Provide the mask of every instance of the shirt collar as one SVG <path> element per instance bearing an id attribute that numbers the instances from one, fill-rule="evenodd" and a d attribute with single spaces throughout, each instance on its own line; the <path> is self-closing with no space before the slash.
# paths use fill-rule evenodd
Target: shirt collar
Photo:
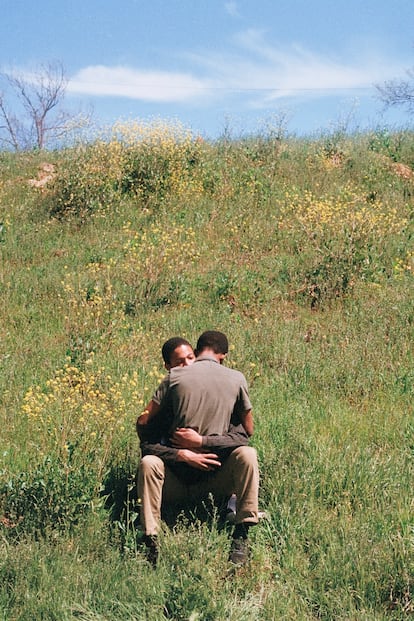
<path id="1" fill-rule="evenodd" d="M 220 363 L 212 356 L 207 354 L 202 354 L 196 358 L 195 362 L 205 361 L 205 360 L 214 362 L 218 364 Z"/>

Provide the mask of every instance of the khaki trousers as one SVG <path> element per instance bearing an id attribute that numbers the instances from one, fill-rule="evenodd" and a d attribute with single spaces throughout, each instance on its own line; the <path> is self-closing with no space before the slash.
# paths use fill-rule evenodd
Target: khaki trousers
<path id="1" fill-rule="evenodd" d="M 146 535 L 157 535 L 160 529 L 161 509 L 162 503 L 178 503 L 182 501 L 195 501 L 206 496 L 211 493 L 215 499 L 223 499 L 235 493 L 237 497 L 235 524 L 246 522 L 253 524 L 258 522 L 258 504 L 259 474 L 256 450 L 252 447 L 243 446 L 235 449 L 216 472 L 207 478 L 192 485 L 183 483 L 164 463 L 159 457 L 151 455 L 143 456 L 139 467 L 137 482 L 138 496 L 141 500 L 141 509 L 140 516 L 141 526 Z"/>

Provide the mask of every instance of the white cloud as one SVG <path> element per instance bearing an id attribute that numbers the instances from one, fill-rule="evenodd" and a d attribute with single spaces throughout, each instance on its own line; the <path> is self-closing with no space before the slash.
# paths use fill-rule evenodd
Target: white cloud
<path id="1" fill-rule="evenodd" d="M 336 94 L 357 96 L 372 93 L 373 85 L 403 74 L 402 66 L 386 60 L 371 50 L 367 56 L 361 52 L 356 60 L 340 56 L 339 49 L 331 58 L 297 45 L 281 46 L 268 43 L 263 32 L 251 29 L 238 34 L 233 41 L 233 46 L 221 52 L 213 51 L 186 54 L 184 60 L 192 68 L 191 72 L 157 71 L 137 69 L 119 66 L 111 67 L 100 65 L 86 67 L 70 78 L 67 92 L 100 96 L 115 96 L 150 102 L 175 103 L 191 101 L 210 102 L 212 97 L 223 100 L 236 94 L 244 98 L 246 105 L 258 107 L 267 106 L 274 100 L 293 96 L 308 97 L 320 97 Z M 229 1 L 226 6 L 236 10 L 236 3 Z"/>
<path id="2" fill-rule="evenodd" d="M 369 57 L 359 57 L 357 62 L 337 57 L 329 57 L 308 50 L 298 45 L 284 47 L 267 44 L 261 31 L 249 30 L 234 38 L 238 48 L 237 54 L 221 55 L 217 54 L 192 56 L 194 62 L 205 68 L 209 74 L 210 79 L 218 87 L 255 92 L 255 100 L 265 103 L 275 99 L 296 95 L 312 97 L 329 95 L 334 91 L 344 91 L 371 90 L 374 84 L 401 74 L 401 66 L 390 62 L 371 52 Z"/>
<path id="3" fill-rule="evenodd" d="M 202 81 L 187 74 L 167 71 L 154 71 L 134 69 L 120 66 L 116 67 L 108 67 L 101 65 L 85 67 L 70 79 L 67 90 L 71 93 L 99 96 L 116 96 L 152 102 L 182 102 L 200 96 L 200 89 L 204 89 L 208 86 Z"/>

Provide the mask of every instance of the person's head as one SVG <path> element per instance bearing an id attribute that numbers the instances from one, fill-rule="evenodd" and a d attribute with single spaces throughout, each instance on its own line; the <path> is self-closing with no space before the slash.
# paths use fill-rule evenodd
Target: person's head
<path id="1" fill-rule="evenodd" d="M 162 347 L 162 355 L 166 370 L 179 366 L 181 367 L 188 366 L 195 360 L 195 355 L 192 346 L 186 339 L 179 337 L 172 337 L 165 342 Z"/>
<path id="2" fill-rule="evenodd" d="M 210 330 L 202 333 L 197 341 L 196 354 L 198 356 L 204 352 L 208 351 L 216 355 L 221 364 L 228 352 L 229 347 L 228 340 L 225 334 L 218 331 Z"/>

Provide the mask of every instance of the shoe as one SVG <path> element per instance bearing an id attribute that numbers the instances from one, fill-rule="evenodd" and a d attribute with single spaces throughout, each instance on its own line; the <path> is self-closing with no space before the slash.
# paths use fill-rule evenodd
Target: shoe
<path id="1" fill-rule="evenodd" d="M 155 568 L 157 564 L 158 558 L 158 545 L 157 536 L 145 535 L 143 540 L 145 545 L 146 550 L 145 553 L 147 561 L 151 564 L 151 566 Z"/>
<path id="2" fill-rule="evenodd" d="M 229 559 L 230 562 L 236 565 L 243 565 L 248 561 L 249 557 L 249 545 L 247 539 L 240 538 L 236 538 L 232 540 L 232 541 Z"/>

